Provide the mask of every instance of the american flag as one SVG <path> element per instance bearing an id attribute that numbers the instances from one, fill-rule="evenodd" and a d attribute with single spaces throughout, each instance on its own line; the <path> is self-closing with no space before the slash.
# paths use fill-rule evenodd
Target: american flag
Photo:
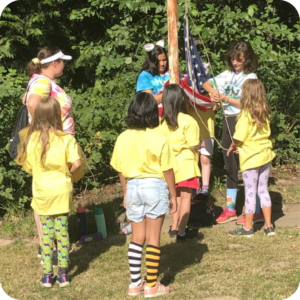
<path id="1" fill-rule="evenodd" d="M 208 70 L 203 64 L 203 63 L 198 52 L 192 36 L 191 35 L 188 27 L 187 26 L 186 18 L 184 18 L 184 32 L 185 54 L 186 62 L 188 78 L 188 83 L 190 87 L 200 94 L 204 92 L 203 85 L 210 77 Z"/>

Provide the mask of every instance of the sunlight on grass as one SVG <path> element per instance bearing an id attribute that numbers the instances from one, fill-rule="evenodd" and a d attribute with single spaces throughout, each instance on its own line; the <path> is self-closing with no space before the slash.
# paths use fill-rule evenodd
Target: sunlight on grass
<path id="1" fill-rule="evenodd" d="M 252 239 L 235 238 L 228 236 L 226 230 L 222 227 L 199 229 L 198 237 L 181 244 L 177 244 L 164 233 L 162 235 L 160 277 L 161 282 L 169 285 L 172 290 L 171 295 L 165 295 L 163 299 L 201 299 L 206 297 L 231 296 L 240 299 L 284 299 L 292 295 L 298 286 L 300 280 L 299 269 L 300 255 L 299 242 L 300 232 L 298 227 L 279 228 L 276 236 L 272 238 L 266 236 L 259 230 Z M 12 297 L 18 299 L 78 299 L 82 297 L 86 299 L 129 299 L 126 294 L 129 282 L 129 274 L 127 258 L 127 248 L 131 236 L 115 235 L 97 243 L 92 243 L 77 246 L 71 257 L 70 273 L 72 280 L 70 287 L 60 289 L 57 284 L 51 289 L 43 289 L 38 285 L 42 274 L 42 268 L 36 256 L 36 248 L 32 246 L 25 246 L 24 242 L 20 240 L 16 241 L 11 247 L 0 247 L 0 262 L 2 269 L 0 280 L 4 290 Z M 145 266 L 143 262 L 142 270 L 145 275 Z M 17 265 L 18 271 L 18 277 L 15 272 Z M 135 299 L 143 299 L 142 295 Z"/>

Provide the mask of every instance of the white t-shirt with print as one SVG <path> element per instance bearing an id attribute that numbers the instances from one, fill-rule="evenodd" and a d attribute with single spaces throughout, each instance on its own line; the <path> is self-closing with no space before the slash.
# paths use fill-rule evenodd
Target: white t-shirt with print
<path id="1" fill-rule="evenodd" d="M 232 71 L 227 70 L 213 78 L 209 80 L 213 87 L 218 90 L 220 94 L 224 94 L 231 97 L 232 99 L 239 100 L 241 96 L 242 88 L 243 83 L 248 79 L 257 79 L 257 75 L 255 73 L 245 74 L 242 72 L 237 73 Z M 231 105 L 228 103 L 223 103 L 225 115 L 230 116 L 234 116 L 240 113 L 241 109 Z"/>

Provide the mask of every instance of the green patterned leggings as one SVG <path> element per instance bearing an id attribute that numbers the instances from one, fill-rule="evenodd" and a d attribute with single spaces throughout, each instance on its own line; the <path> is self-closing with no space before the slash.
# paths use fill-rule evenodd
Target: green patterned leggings
<path id="1" fill-rule="evenodd" d="M 53 272 L 52 260 L 53 254 L 53 250 L 54 236 L 57 240 L 58 268 L 67 268 L 69 261 L 69 245 L 68 222 L 68 215 L 52 215 L 50 216 L 40 216 L 42 227 L 42 243 L 41 248 L 42 248 L 43 270 L 44 274 L 52 274 Z"/>

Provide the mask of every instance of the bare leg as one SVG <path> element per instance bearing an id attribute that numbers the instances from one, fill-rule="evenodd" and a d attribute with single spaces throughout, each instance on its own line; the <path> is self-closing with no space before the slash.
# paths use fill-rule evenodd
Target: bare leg
<path id="1" fill-rule="evenodd" d="M 39 243 L 40 246 L 42 242 L 42 227 L 40 217 L 35 211 L 34 213 L 34 217 L 38 233 Z"/>
<path id="2" fill-rule="evenodd" d="M 147 245 L 150 245 L 158 247 L 160 246 L 160 240 L 161 230 L 164 220 L 165 215 L 161 216 L 160 216 L 156 219 L 151 219 L 146 217 L 146 241 Z"/>
<path id="3" fill-rule="evenodd" d="M 135 223 L 137 222 L 131 222 L 132 230 L 132 242 L 136 243 L 140 245 L 144 245 L 145 240 L 146 236 L 146 219 L 144 218 L 141 222 Z"/>
<path id="4" fill-rule="evenodd" d="M 267 228 L 272 226 L 271 219 L 271 207 L 266 207 L 262 208 L 262 209 L 265 221 L 264 227 Z"/>
<path id="5" fill-rule="evenodd" d="M 254 214 L 246 214 L 245 217 L 245 221 L 244 228 L 247 229 L 251 229 L 252 227 L 252 225 Z"/>
<path id="6" fill-rule="evenodd" d="M 190 213 L 191 201 L 191 189 L 187 188 L 178 188 L 178 190 L 180 193 L 180 204 L 179 217 L 178 234 L 184 234 L 189 217 Z"/>
<path id="7" fill-rule="evenodd" d="M 180 193 L 177 193 L 177 208 L 176 212 L 173 214 L 172 215 L 172 226 L 171 230 L 178 230 L 179 219 L 179 215 L 181 204 L 181 202 Z M 176 191 L 177 192 L 177 188 Z"/>
<path id="8" fill-rule="evenodd" d="M 200 156 L 201 169 L 202 181 L 202 186 L 204 185 L 209 186 L 209 183 L 211 171 L 210 157 L 209 156 L 201 155 Z"/>

